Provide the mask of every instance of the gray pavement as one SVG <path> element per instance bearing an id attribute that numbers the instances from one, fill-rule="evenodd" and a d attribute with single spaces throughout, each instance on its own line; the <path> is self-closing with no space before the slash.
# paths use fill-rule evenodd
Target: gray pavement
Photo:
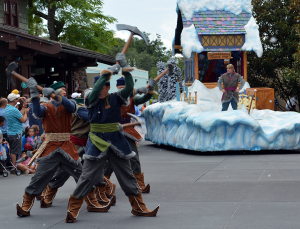
<path id="1" fill-rule="evenodd" d="M 86 211 L 86 205 L 84 204 L 75 224 L 66 224 L 64 220 L 66 213 L 68 197 L 75 187 L 75 183 L 72 178 L 67 181 L 66 185 L 59 190 L 52 207 L 45 209 L 41 209 L 37 200 L 31 212 L 31 216 L 24 218 L 16 217 L 16 202 L 21 202 L 24 189 L 33 175 L 10 175 L 6 178 L 0 176 L 0 228 L 20 229 L 53 228 L 126 228 L 154 228 L 179 229 L 183 228 L 212 229 L 222 228 L 231 229 L 279 229 L 300 228 L 299 216 L 300 212 L 300 153 L 295 151 L 233 152 L 225 152 L 210 154 L 205 154 L 163 146 L 159 146 L 146 141 L 141 143 L 139 149 L 142 169 L 145 173 L 145 181 L 151 183 L 151 193 L 142 195 L 149 209 L 153 209 L 160 203 L 160 207 L 157 217 L 151 218 L 133 216 L 130 212 L 131 208 L 127 198 L 120 188 L 114 175 L 111 180 L 117 184 L 117 204 L 106 213 L 90 213 Z"/>

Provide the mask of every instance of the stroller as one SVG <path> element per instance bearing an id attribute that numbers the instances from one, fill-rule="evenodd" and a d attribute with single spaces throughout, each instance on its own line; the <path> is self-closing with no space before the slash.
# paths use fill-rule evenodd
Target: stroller
<path id="1" fill-rule="evenodd" d="M 14 165 L 10 160 L 9 153 L 9 148 L 7 144 L 0 144 L 0 152 L 4 153 L 2 154 L 4 155 L 0 156 L 0 166 L 1 164 L 0 170 L 2 173 L 3 177 L 7 177 L 8 175 L 9 174 L 7 169 L 14 168 L 15 168 L 16 174 L 18 176 L 22 175 L 21 174 L 21 171 L 17 169 Z M 0 139 L 2 139 L 2 134 L 0 134 Z"/>

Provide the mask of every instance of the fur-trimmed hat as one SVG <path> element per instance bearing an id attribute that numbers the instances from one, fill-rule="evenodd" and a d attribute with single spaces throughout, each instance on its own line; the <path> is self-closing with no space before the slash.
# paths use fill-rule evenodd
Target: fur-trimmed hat
<path id="1" fill-rule="evenodd" d="M 66 85 L 61 81 L 56 82 L 58 81 L 54 81 L 54 83 L 49 87 L 51 88 L 55 90 L 56 90 L 60 88 L 65 87 L 66 89 Z"/>

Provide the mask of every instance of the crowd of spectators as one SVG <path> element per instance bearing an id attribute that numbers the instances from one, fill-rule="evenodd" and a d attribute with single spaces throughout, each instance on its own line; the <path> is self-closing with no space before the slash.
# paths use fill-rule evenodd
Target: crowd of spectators
<path id="1" fill-rule="evenodd" d="M 28 165 L 31 158 L 28 158 L 27 153 L 29 151 L 31 152 L 35 150 L 41 142 L 41 136 L 43 132 L 42 120 L 35 117 L 32 111 L 32 104 L 28 102 L 30 97 L 26 94 L 21 97 L 18 90 L 14 90 L 5 98 L 1 97 L 0 100 L 0 163 L 11 171 L 9 173 L 16 173 L 16 168 L 26 174 L 35 172 L 37 164 Z M 41 104 L 49 102 L 47 98 L 41 96 L 40 102 Z M 17 160 L 23 157 L 27 159 L 21 160 Z M 2 166 L 0 166 L 0 174 L 2 171 Z"/>

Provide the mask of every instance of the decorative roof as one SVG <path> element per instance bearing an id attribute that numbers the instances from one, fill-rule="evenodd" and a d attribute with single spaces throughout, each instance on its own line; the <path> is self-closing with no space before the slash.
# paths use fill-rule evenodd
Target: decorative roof
<path id="1" fill-rule="evenodd" d="M 199 35 L 228 34 L 246 34 L 246 31 L 244 27 L 249 21 L 252 15 L 244 11 L 243 10 L 241 14 L 237 15 L 224 10 L 209 11 L 195 12 L 191 20 L 186 19 L 184 14 L 182 12 L 182 20 L 184 28 L 188 27 L 192 24 L 194 24 L 197 32 Z"/>

